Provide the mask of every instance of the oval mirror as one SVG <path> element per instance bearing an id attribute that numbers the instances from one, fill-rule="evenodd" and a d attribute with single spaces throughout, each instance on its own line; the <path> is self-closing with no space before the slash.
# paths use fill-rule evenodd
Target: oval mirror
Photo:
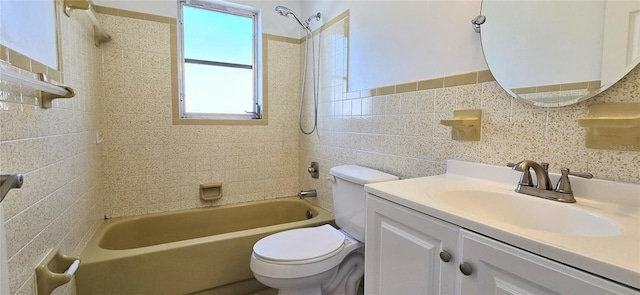
<path id="1" fill-rule="evenodd" d="M 537 106 L 548 107 L 558 107 L 573 104 L 591 97 L 603 91 L 621 79 L 640 62 L 640 0 L 626 0 L 522 1 L 482 0 L 481 13 L 487 19 L 481 26 L 481 42 L 487 65 L 498 83 L 513 97 Z"/>

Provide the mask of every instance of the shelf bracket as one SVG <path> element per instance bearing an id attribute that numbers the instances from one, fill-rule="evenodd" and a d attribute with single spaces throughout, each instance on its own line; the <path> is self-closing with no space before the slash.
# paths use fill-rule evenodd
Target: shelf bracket
<path id="1" fill-rule="evenodd" d="M 62 85 L 56 85 L 59 87 L 64 88 L 67 92 L 67 94 L 63 95 L 58 94 L 44 91 L 41 91 L 41 97 L 40 108 L 52 108 L 52 100 L 60 98 L 71 98 L 75 96 L 74 90 L 70 87 Z M 47 83 L 50 83 L 48 78 L 45 73 L 40 73 L 39 76 L 40 81 Z"/>

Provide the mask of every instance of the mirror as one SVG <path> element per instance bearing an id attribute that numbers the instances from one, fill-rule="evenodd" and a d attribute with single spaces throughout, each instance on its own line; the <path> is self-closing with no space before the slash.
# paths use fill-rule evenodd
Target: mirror
<path id="1" fill-rule="evenodd" d="M 14 50 L 27 57 L 37 61 L 53 69 L 59 69 L 58 44 L 56 17 L 56 5 L 55 1 L 9 1 L 3 0 L 1 5 L 3 9 L 0 9 L 0 44 Z"/>
<path id="2" fill-rule="evenodd" d="M 482 0 L 481 13 L 487 19 L 481 27 L 481 42 L 487 65 L 498 83 L 512 96 L 531 104 L 544 107 L 558 107 L 573 104 L 591 97 L 603 91 L 621 79 L 640 62 L 640 0 L 622 0 L 525 1 Z"/>

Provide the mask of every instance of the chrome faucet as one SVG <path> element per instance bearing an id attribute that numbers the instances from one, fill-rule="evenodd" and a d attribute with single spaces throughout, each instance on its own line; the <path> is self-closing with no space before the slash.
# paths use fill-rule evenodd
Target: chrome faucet
<path id="1" fill-rule="evenodd" d="M 561 168 L 561 176 L 555 188 L 555 189 L 551 186 L 548 172 L 548 163 L 543 163 L 539 164 L 533 161 L 525 160 L 514 164 L 506 164 L 514 170 L 522 172 L 522 175 L 515 191 L 516 192 L 566 203 L 575 203 L 576 201 L 574 197 L 568 175 L 572 175 L 587 178 L 592 178 L 593 175 L 586 173 L 573 173 L 567 168 Z M 536 175 L 537 181 L 535 187 L 531 178 L 530 169 L 533 169 Z"/>
<path id="2" fill-rule="evenodd" d="M 317 192 L 315 189 L 311 189 L 311 190 L 304 191 L 300 191 L 298 194 L 298 196 L 301 200 L 302 199 L 309 197 L 315 197 L 317 196 Z"/>
<path id="3" fill-rule="evenodd" d="M 5 198 L 9 191 L 10 190 L 14 188 L 19 188 L 22 186 L 23 182 L 23 178 L 22 174 L 16 173 L 18 174 L 14 174 L 0 175 L 0 202 Z"/>

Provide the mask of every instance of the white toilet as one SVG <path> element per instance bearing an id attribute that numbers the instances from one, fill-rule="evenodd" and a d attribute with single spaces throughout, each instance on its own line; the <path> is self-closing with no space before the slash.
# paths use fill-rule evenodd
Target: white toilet
<path id="1" fill-rule="evenodd" d="M 336 180 L 332 186 L 335 220 L 341 231 L 329 225 L 289 230 L 268 236 L 260 240 L 254 245 L 250 266 L 257 280 L 267 286 L 278 289 L 278 295 L 312 295 L 355 294 L 360 280 L 364 272 L 364 246 L 365 206 L 366 194 L 364 190 L 364 184 L 386 181 L 397 180 L 396 176 L 368 168 L 352 165 L 331 167 L 330 172 Z"/>

